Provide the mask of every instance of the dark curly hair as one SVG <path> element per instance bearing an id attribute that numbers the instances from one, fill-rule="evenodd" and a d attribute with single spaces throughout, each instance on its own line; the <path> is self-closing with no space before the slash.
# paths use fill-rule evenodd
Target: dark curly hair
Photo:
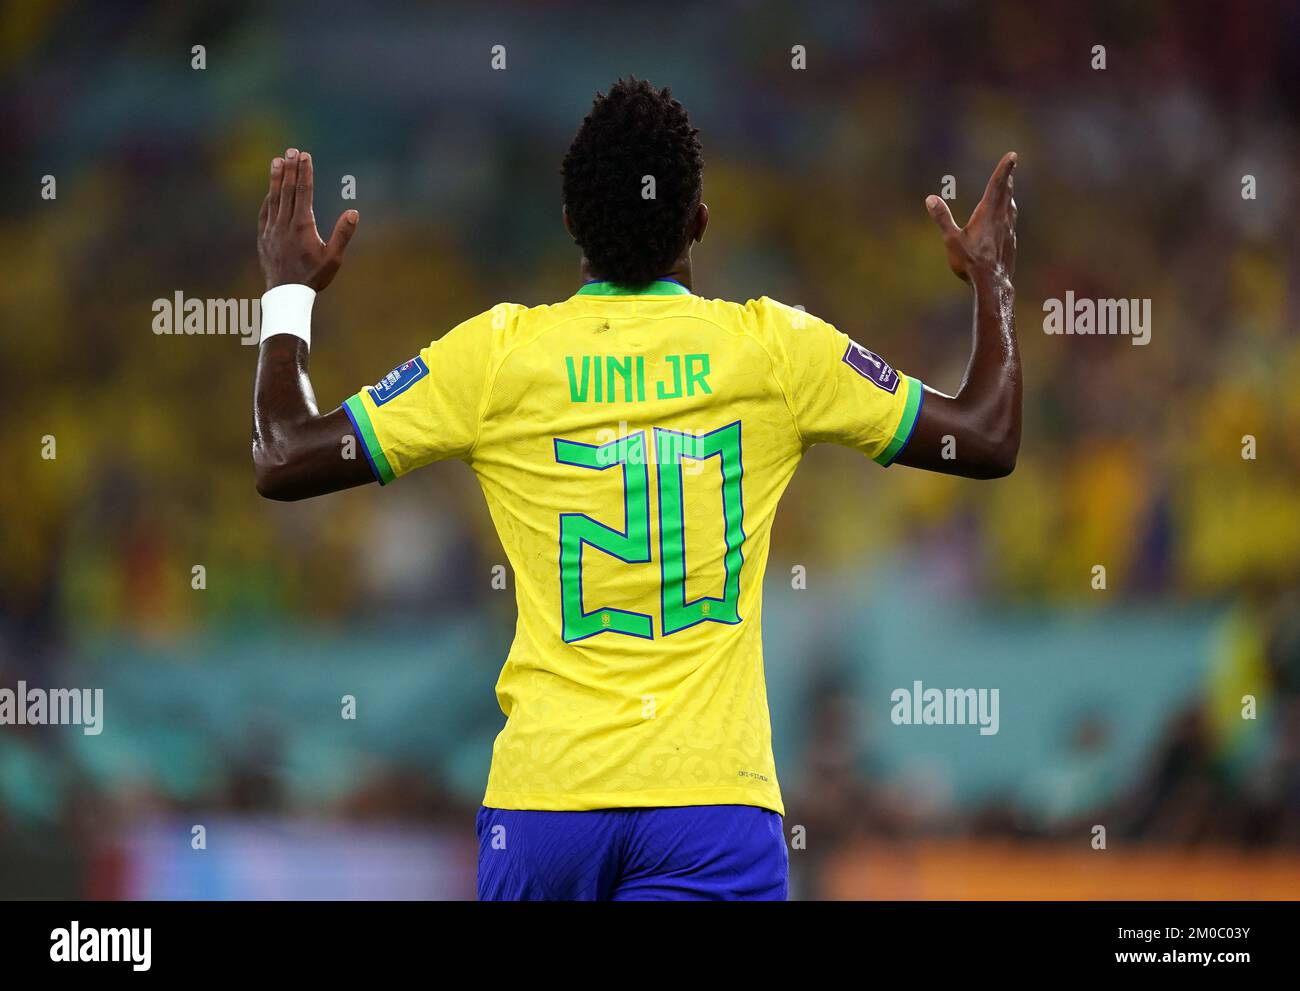
<path id="1" fill-rule="evenodd" d="M 632 78 L 618 80 L 605 95 L 597 94 L 593 107 L 582 123 L 562 163 L 563 195 L 571 232 L 597 275 L 618 285 L 640 288 L 669 271 L 688 243 L 690 222 L 700 200 L 703 160 L 697 129 L 691 126 L 687 112 L 667 87 L 659 91 L 647 81 Z M 643 198 L 643 176 L 654 177 L 655 198 Z"/>

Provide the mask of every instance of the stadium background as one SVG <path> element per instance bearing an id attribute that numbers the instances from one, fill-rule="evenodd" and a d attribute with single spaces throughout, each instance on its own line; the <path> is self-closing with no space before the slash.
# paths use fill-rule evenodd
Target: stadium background
<path id="1" fill-rule="evenodd" d="M 1300 14 L 1287 4 L 1050 3 L 595 5 L 450 5 L 415 13 L 396 6 L 215 4 L 199 15 L 172 5 L 4 4 L 0 34 L 5 179 L 0 189 L 0 378 L 8 410 L 0 441 L 0 686 L 103 687 L 105 731 L 0 726 L 0 897 L 465 897 L 472 894 L 473 818 L 501 717 L 491 691 L 513 627 L 512 592 L 492 589 L 492 566 L 505 563 L 472 476 L 459 464 L 437 466 L 397 483 L 289 506 L 260 501 L 253 489 L 248 443 L 254 351 L 233 337 L 153 334 L 154 299 L 259 296 L 253 229 L 269 158 L 291 144 L 314 153 L 320 225 L 355 205 L 363 218 L 343 271 L 318 308 L 312 372 L 322 408 L 331 408 L 453 325 L 503 299 L 534 305 L 574 289 L 576 258 L 559 224 L 559 159 L 595 91 L 626 72 L 672 86 L 702 128 L 712 226 L 696 257 L 698 291 L 735 299 L 767 294 L 817 313 L 939 389 L 957 388 L 969 345 L 969 294 L 947 271 L 922 199 L 953 174 L 962 220 L 1002 151 L 1020 152 L 1018 314 L 1026 374 L 1024 447 L 1015 476 L 984 484 L 879 468 L 844 450 L 816 449 L 798 473 L 777 521 L 764 622 L 775 740 L 791 828 L 806 830 L 791 858 L 796 897 L 1294 897 L 1300 890 L 1300 452 L 1300 241 L 1296 240 Z M 999 688 L 1001 732 L 891 724 L 889 693 L 918 679 L 928 686 Z M 1044 336 L 1041 302 L 1071 289 L 1081 296 L 1152 299 L 1153 340 Z M 356 177 L 356 201 L 336 197 L 342 175 Z M 342 695 L 357 696 L 357 720 L 339 718 Z M 1107 851 L 1091 849 L 1092 825 L 1107 826 Z M 1257 720 L 1240 718 L 1244 694 L 1260 700 Z M 793 44 L 807 46 L 807 70 L 791 70 Z M 207 827 L 207 850 L 191 850 L 192 825 Z M 207 69 L 190 68 L 194 44 L 206 45 Z M 1106 45 L 1106 70 L 1090 68 L 1094 44 Z M 507 69 L 490 69 L 495 44 L 506 45 Z M 1244 434 L 1257 438 L 1258 459 L 1241 458 Z M 45 174 L 57 177 L 57 199 L 40 198 Z M 1256 176 L 1258 199 L 1242 199 L 1244 174 Z M 1091 587 L 1095 564 L 1107 567 L 1107 590 Z"/>

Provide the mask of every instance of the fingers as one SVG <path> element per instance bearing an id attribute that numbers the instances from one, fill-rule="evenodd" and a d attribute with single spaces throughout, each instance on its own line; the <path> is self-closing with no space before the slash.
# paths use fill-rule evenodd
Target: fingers
<path id="1" fill-rule="evenodd" d="M 338 219 L 326 248 L 328 254 L 336 260 L 341 260 L 343 253 L 355 232 L 359 216 L 357 210 L 346 210 Z"/>
<path id="2" fill-rule="evenodd" d="M 312 158 L 309 153 L 303 152 L 298 157 L 299 162 L 294 215 L 298 221 L 313 221 L 313 189 L 314 183 Z"/>
<path id="3" fill-rule="evenodd" d="M 291 148 L 286 151 L 283 173 L 279 206 L 277 213 L 277 222 L 286 223 L 293 217 L 298 182 L 299 162 L 299 156 L 297 148 Z"/>
<path id="4" fill-rule="evenodd" d="M 945 237 L 960 232 L 953 219 L 947 204 L 938 196 L 932 195 L 926 198 L 927 211 L 935 222 Z"/>
<path id="5" fill-rule="evenodd" d="M 264 205 L 264 213 L 261 217 L 260 229 L 264 230 L 271 219 L 277 216 L 279 208 L 283 175 L 284 159 L 277 157 L 272 160 L 269 190 Z"/>
<path id="6" fill-rule="evenodd" d="M 1018 157 L 1016 152 L 1008 152 L 1000 160 L 988 182 L 981 204 L 995 210 L 1004 210 L 1012 197 L 1012 178 Z"/>

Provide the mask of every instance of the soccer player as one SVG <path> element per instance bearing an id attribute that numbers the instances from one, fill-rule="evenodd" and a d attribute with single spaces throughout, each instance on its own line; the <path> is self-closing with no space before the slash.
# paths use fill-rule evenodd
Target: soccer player
<path id="1" fill-rule="evenodd" d="M 738 304 L 695 294 L 690 253 L 708 226 L 698 132 L 670 93 L 633 78 L 598 96 L 563 160 L 563 223 L 582 253 L 577 291 L 565 301 L 532 307 L 503 302 L 449 330 L 379 381 L 322 416 L 307 373 L 312 301 L 333 280 L 358 222 L 356 210 L 344 211 L 327 243 L 319 238 L 312 211 L 313 160 L 295 148 L 274 159 L 259 221 L 259 255 L 267 283 L 254 401 L 253 453 L 257 490 L 269 499 L 294 500 L 376 481 L 383 486 L 431 462 L 458 457 L 475 471 L 516 579 L 519 624 L 496 689 L 506 724 L 497 738 L 478 824 L 481 899 L 784 899 L 788 875 L 782 804 L 772 753 L 760 634 L 762 583 L 776 506 L 804 452 L 817 443 L 845 444 L 877 461 L 984 479 L 1005 476 L 1015 465 L 1021 430 L 1021 372 L 1013 319 L 1015 154 L 1003 157 L 967 225 L 959 229 L 940 197 L 926 198 L 953 271 L 974 289 L 973 349 L 964 381 L 954 397 L 931 390 L 821 319 L 765 297 Z M 353 436 L 365 457 L 342 456 Z"/>

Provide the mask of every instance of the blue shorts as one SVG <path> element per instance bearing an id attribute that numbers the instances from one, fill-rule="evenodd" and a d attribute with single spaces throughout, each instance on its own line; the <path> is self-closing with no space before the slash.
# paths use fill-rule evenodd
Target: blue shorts
<path id="1" fill-rule="evenodd" d="M 788 856 L 780 814 L 753 806 L 714 805 L 581 811 L 501 810 L 482 806 L 475 821 L 479 839 L 478 896 L 480 900 L 786 900 L 788 889 Z"/>

